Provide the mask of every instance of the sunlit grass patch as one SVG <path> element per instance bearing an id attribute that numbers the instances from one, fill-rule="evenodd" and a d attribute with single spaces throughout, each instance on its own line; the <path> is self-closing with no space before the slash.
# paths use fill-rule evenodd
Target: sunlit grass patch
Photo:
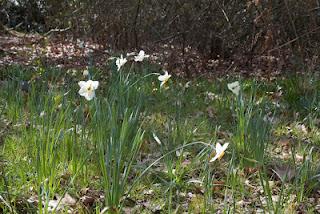
<path id="1" fill-rule="evenodd" d="M 159 212 L 176 213 L 256 212 L 260 211 L 280 213 L 290 210 L 298 211 L 303 203 L 308 204 L 304 211 L 311 210 L 316 202 L 309 202 L 309 198 L 315 198 L 319 189 L 318 152 L 320 147 L 319 120 L 319 80 L 313 77 L 282 79 L 266 82 L 250 79 L 232 78 L 207 80 L 203 78 L 188 80 L 178 78 L 170 72 L 162 71 L 159 67 L 145 62 L 146 56 L 141 54 L 138 58 L 123 55 L 110 60 L 102 70 L 90 66 L 86 72 L 42 67 L 23 69 L 16 67 L 8 68 L 1 77 L 0 104 L 1 131 L 0 152 L 0 212 L 36 212 L 98 212 L 120 213 L 124 210 L 141 213 Z"/>

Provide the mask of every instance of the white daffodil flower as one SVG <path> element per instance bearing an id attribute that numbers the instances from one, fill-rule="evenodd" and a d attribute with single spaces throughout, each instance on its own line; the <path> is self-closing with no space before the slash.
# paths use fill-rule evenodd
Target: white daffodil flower
<path id="1" fill-rule="evenodd" d="M 45 115 L 45 111 L 43 111 L 40 113 L 40 117 L 44 117 Z"/>
<path id="2" fill-rule="evenodd" d="M 158 144 L 161 145 L 162 144 L 160 140 L 157 136 L 157 135 L 153 133 L 153 137 Z"/>
<path id="3" fill-rule="evenodd" d="M 86 69 L 84 70 L 83 71 L 83 76 L 85 76 L 85 77 L 89 75 L 89 71 Z"/>
<path id="4" fill-rule="evenodd" d="M 149 55 L 146 55 L 144 51 L 142 50 L 141 49 L 137 56 L 134 57 L 134 61 L 138 62 L 142 62 L 144 59 L 149 57 Z"/>
<path id="5" fill-rule="evenodd" d="M 233 93 L 238 96 L 240 91 L 240 85 L 239 81 L 237 81 L 227 84 L 228 89 Z"/>
<path id="6" fill-rule="evenodd" d="M 127 53 L 126 57 L 127 55 L 127 57 L 136 55 L 136 52 L 129 52 L 131 53 Z"/>
<path id="7" fill-rule="evenodd" d="M 117 68 L 118 66 L 118 72 L 122 66 L 127 62 L 127 60 L 125 57 L 124 59 L 122 53 L 120 58 L 117 58 L 116 62 Z"/>
<path id="8" fill-rule="evenodd" d="M 84 96 L 88 101 L 92 100 L 95 96 L 95 91 L 98 87 L 99 86 L 99 82 L 97 81 L 87 80 L 89 81 L 81 81 L 77 84 L 80 86 L 80 89 L 78 93 L 82 96 Z"/>
<path id="9" fill-rule="evenodd" d="M 170 79 L 171 75 L 170 76 L 166 70 L 164 75 L 160 75 L 158 78 L 159 81 L 161 82 L 160 87 L 160 88 L 163 87 L 164 84 L 166 84 L 166 82 Z"/>
<path id="10" fill-rule="evenodd" d="M 227 148 L 229 144 L 230 143 L 226 143 L 222 146 L 219 142 L 218 144 L 217 142 L 215 150 L 216 152 L 215 156 L 208 162 L 213 162 L 218 159 L 219 161 L 224 155 L 225 151 Z"/>

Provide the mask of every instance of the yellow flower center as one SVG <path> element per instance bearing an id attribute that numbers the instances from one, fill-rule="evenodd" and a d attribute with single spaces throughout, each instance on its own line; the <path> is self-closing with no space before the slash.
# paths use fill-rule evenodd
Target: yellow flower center
<path id="1" fill-rule="evenodd" d="M 218 157 L 218 160 L 221 160 L 225 153 L 224 151 L 220 153 Z"/>

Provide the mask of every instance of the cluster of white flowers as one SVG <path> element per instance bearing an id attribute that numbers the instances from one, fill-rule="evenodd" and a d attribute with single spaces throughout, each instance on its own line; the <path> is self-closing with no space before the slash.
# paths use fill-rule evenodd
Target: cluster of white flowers
<path id="1" fill-rule="evenodd" d="M 134 61 L 137 62 L 142 62 L 144 59 L 149 58 L 149 55 L 146 55 L 144 51 L 142 50 L 141 49 L 137 56 L 135 52 L 127 53 L 127 57 L 134 56 Z M 118 69 L 118 71 L 120 70 L 122 66 L 124 66 L 127 62 L 128 61 L 126 57 L 125 59 L 121 53 L 121 56 L 118 58 L 116 58 L 116 65 Z M 111 57 L 111 59 L 114 59 L 114 57 Z"/>
<path id="2" fill-rule="evenodd" d="M 85 99 L 89 101 L 93 99 L 95 96 L 95 91 L 98 87 L 100 82 L 96 81 L 89 80 L 87 81 L 81 81 L 78 83 L 80 87 L 79 93 L 81 97 L 82 96 L 86 98 Z M 129 53 L 128 52 L 127 56 L 134 56 L 134 61 L 137 62 L 141 62 L 145 59 L 149 57 L 149 55 L 146 55 L 144 51 L 142 49 L 138 54 L 137 56 L 135 52 Z M 170 76 L 166 70 L 164 75 L 159 75 L 158 79 L 160 82 L 160 88 L 164 86 L 168 81 L 170 79 L 171 75 Z M 123 65 L 124 66 L 127 62 L 127 58 L 124 58 L 122 54 L 121 53 L 121 57 L 116 58 L 116 62 L 117 70 L 119 71 Z M 89 76 L 89 72 L 87 69 L 83 71 L 83 76 Z M 114 57 L 110 58 L 114 60 Z"/>
<path id="3" fill-rule="evenodd" d="M 78 93 L 82 96 L 84 96 L 86 100 L 92 100 L 95 96 L 95 91 L 98 87 L 100 82 L 96 81 L 89 80 L 87 81 L 81 81 L 78 83 L 80 87 L 80 89 Z M 228 147 L 229 143 L 225 143 L 224 146 L 217 142 L 215 149 L 215 157 L 211 158 L 209 162 L 213 162 L 217 160 L 219 160 L 224 156 L 225 152 Z M 228 89 L 237 96 L 239 96 L 240 90 L 241 89 L 239 81 L 237 81 L 227 84 Z M 149 55 L 146 55 L 144 51 L 142 49 L 136 56 L 134 52 L 132 53 L 128 53 L 127 56 L 134 56 L 134 61 L 137 62 L 142 62 L 144 59 L 149 57 Z M 161 88 L 167 83 L 171 76 L 168 72 L 167 70 L 163 75 L 159 74 L 158 79 L 160 82 L 160 88 Z M 121 55 L 120 57 L 116 58 L 116 64 L 118 72 L 124 64 L 126 64 L 128 60 Z M 88 76 L 89 74 L 87 70 L 85 70 L 84 75 L 84 76 Z M 161 141 L 154 135 L 155 138 L 158 143 L 161 144 Z"/>
<path id="4" fill-rule="evenodd" d="M 88 100 L 92 100 L 95 96 L 95 91 L 98 87 L 100 82 L 96 81 L 89 80 L 87 81 L 81 81 L 78 83 L 80 87 L 79 94 L 84 97 Z M 215 157 L 211 158 L 209 162 L 213 162 L 217 160 L 219 160 L 224 156 L 225 152 L 229 145 L 229 143 L 225 143 L 224 146 L 217 142 L 215 149 Z M 229 90 L 237 96 L 239 96 L 240 90 L 241 89 L 239 81 L 234 81 L 236 82 L 229 83 L 227 86 Z M 126 54 L 128 55 L 126 56 L 134 56 L 134 60 L 136 62 L 142 62 L 144 59 L 149 57 L 149 55 L 146 55 L 144 51 L 142 50 L 136 55 L 136 57 L 134 52 Z M 171 76 L 168 72 L 169 71 L 165 71 L 163 75 L 159 74 L 158 79 L 160 82 L 160 88 L 162 88 L 169 80 Z M 121 55 L 121 56 L 117 58 L 116 59 L 116 65 L 118 69 L 118 71 L 126 64 L 128 60 Z M 87 77 L 89 74 L 88 70 L 84 70 L 86 71 L 82 74 Z M 155 140 L 160 144 L 161 144 L 161 142 L 158 137 L 154 136 Z"/>

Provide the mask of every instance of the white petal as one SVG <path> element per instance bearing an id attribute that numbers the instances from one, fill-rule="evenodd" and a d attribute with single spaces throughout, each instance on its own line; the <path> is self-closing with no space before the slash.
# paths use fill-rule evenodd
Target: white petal
<path id="1" fill-rule="evenodd" d="M 141 51 L 137 54 L 140 56 L 144 56 L 145 54 L 145 53 L 143 50 L 139 50 Z"/>
<path id="2" fill-rule="evenodd" d="M 240 85 L 239 82 L 240 81 L 236 81 L 231 83 L 230 84 L 229 82 L 228 87 L 230 90 Z"/>
<path id="3" fill-rule="evenodd" d="M 228 148 L 229 143 L 225 143 L 222 148 L 223 152 L 224 151 Z"/>
<path id="4" fill-rule="evenodd" d="M 213 162 L 218 159 L 219 155 L 220 154 L 216 154 L 209 162 Z"/>
<path id="5" fill-rule="evenodd" d="M 136 54 L 136 52 L 131 52 L 126 54 L 128 55 L 126 56 L 132 56 Z"/>
<path id="6" fill-rule="evenodd" d="M 86 82 L 84 81 L 80 81 L 79 80 L 78 85 L 82 88 L 86 86 Z"/>
<path id="7" fill-rule="evenodd" d="M 120 61 L 120 58 L 117 58 L 116 60 L 116 64 L 119 68 Z"/>
<path id="8" fill-rule="evenodd" d="M 126 60 L 128 59 L 124 58 L 123 57 L 121 54 L 121 58 L 117 58 L 116 62 L 117 68 L 118 66 L 118 72 L 122 66 L 128 61 Z"/>
<path id="9" fill-rule="evenodd" d="M 158 76 L 158 78 L 159 81 L 163 81 L 167 78 L 166 77 L 165 75 L 162 75 Z"/>
<path id="10" fill-rule="evenodd" d="M 88 70 L 84 70 L 83 72 L 83 76 L 88 76 L 89 75 L 89 71 Z M 80 87 L 81 87 L 81 86 L 80 85 Z"/>
<path id="11" fill-rule="evenodd" d="M 240 90 L 240 86 L 239 81 L 237 81 L 227 84 L 228 89 L 234 93 L 234 94 L 239 95 Z"/>
<path id="12" fill-rule="evenodd" d="M 95 96 L 95 92 L 93 91 L 91 91 L 85 94 L 85 98 L 89 101 L 93 99 Z"/>
<path id="13" fill-rule="evenodd" d="M 161 145 L 162 144 L 159 138 L 153 133 L 153 137 L 158 144 Z"/>
<path id="14" fill-rule="evenodd" d="M 99 86 L 99 82 L 97 81 L 92 81 L 92 86 L 95 91 L 98 87 Z"/>
<path id="15" fill-rule="evenodd" d="M 139 62 L 144 61 L 142 60 L 144 59 L 139 56 L 135 56 L 134 61 Z"/>
<path id="16" fill-rule="evenodd" d="M 81 88 L 80 89 L 78 92 L 81 96 L 86 96 L 84 95 L 88 92 L 87 91 L 85 87 Z"/>
<path id="17" fill-rule="evenodd" d="M 234 89 L 233 92 L 234 94 L 239 95 L 240 89 L 240 87 L 238 87 Z"/>
<path id="18" fill-rule="evenodd" d="M 162 75 L 158 76 L 158 80 L 161 81 L 168 81 L 168 80 L 171 76 L 171 74 L 170 76 L 166 70 L 164 75 Z"/>
<path id="19" fill-rule="evenodd" d="M 223 148 L 220 143 L 217 143 L 216 146 L 216 153 L 218 154 L 222 152 L 223 150 Z"/>
<path id="20" fill-rule="evenodd" d="M 135 56 L 134 60 L 137 62 L 141 62 L 145 59 L 143 58 L 148 58 L 149 56 L 150 55 L 145 55 L 145 52 L 142 50 L 141 49 L 137 56 Z"/>

